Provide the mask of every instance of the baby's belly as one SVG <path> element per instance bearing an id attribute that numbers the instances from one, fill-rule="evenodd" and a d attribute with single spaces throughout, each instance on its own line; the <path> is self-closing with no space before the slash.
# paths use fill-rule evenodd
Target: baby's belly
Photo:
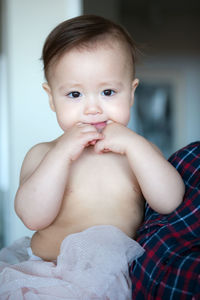
<path id="1" fill-rule="evenodd" d="M 32 250 L 34 254 L 46 260 L 54 260 L 59 254 L 61 242 L 70 234 L 82 231 L 90 227 L 98 225 L 112 225 L 118 227 L 130 237 L 134 237 L 137 229 L 143 217 L 143 201 L 137 181 L 125 156 L 109 153 L 102 155 L 95 154 L 92 149 L 85 151 L 81 157 L 73 163 L 70 170 L 70 174 L 61 207 L 60 212 L 54 221 L 49 227 L 34 234 L 31 244 Z"/>
<path id="2" fill-rule="evenodd" d="M 81 206 L 77 208 L 79 201 L 77 203 L 74 207 L 66 206 L 51 225 L 43 230 L 36 232 L 33 236 L 31 242 L 31 247 L 34 254 L 48 261 L 55 260 L 59 254 L 62 241 L 69 235 L 75 233 L 80 232 L 90 227 L 98 225 L 111 225 L 115 226 L 132 238 L 135 236 L 137 229 L 141 222 L 143 217 L 141 206 L 141 199 L 128 199 L 124 199 L 123 205 L 115 204 L 113 202 L 105 201 L 104 205 L 101 204 L 101 208 L 99 209 L 95 206 L 88 208 L 86 203 L 84 202 L 85 209 Z M 113 210 L 112 207 L 112 202 L 113 204 Z"/>

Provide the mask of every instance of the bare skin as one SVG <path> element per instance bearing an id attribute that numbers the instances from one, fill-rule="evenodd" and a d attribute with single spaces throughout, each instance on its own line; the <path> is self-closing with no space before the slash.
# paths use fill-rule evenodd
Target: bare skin
<path id="1" fill-rule="evenodd" d="M 31 246 L 34 254 L 46 260 L 55 260 L 59 253 L 61 243 L 65 237 L 72 233 L 78 232 L 95 225 L 113 225 L 119 228 L 134 239 L 136 231 L 142 220 L 143 212 L 144 198 L 153 209 L 163 214 L 171 213 L 182 201 L 184 192 L 184 185 L 180 176 L 170 163 L 165 159 L 157 148 L 141 136 L 126 127 L 130 117 L 130 109 L 134 101 L 134 93 L 139 81 L 133 78 L 131 68 L 130 55 L 127 55 L 127 50 L 116 40 L 110 43 L 110 39 L 105 43 L 101 43 L 90 49 L 73 49 L 64 54 L 55 66 L 51 68 L 49 83 L 45 83 L 43 86 L 48 95 L 51 109 L 55 112 L 58 122 L 64 133 L 61 137 L 51 142 L 36 145 L 28 152 L 23 163 L 20 178 L 20 185 L 15 198 L 15 211 L 28 228 L 37 232 L 32 237 Z"/>
<path id="2" fill-rule="evenodd" d="M 136 179 L 129 165 L 126 157 L 118 154 L 109 153 L 105 153 L 101 155 L 95 153 L 92 145 L 83 151 L 85 152 L 77 160 L 71 163 L 70 168 L 70 175 L 59 212 L 53 223 L 46 228 L 42 230 L 37 231 L 34 235 L 31 242 L 31 247 L 34 254 L 46 260 L 54 260 L 58 256 L 61 243 L 66 236 L 72 233 L 78 232 L 95 225 L 113 225 L 119 228 L 129 236 L 133 238 L 135 235 L 137 227 L 141 223 L 143 215 L 143 199 Z"/>
<path id="3" fill-rule="evenodd" d="M 78 232 L 95 225 L 113 225 L 119 228 L 129 236 L 134 238 L 138 227 L 141 223 L 143 215 L 143 195 L 146 195 L 146 199 L 153 208 L 162 213 L 169 213 L 181 203 L 181 192 L 176 187 L 177 183 L 181 186 L 181 180 L 175 169 L 168 163 L 157 149 L 147 141 L 121 124 L 113 123 L 106 126 L 103 132 L 105 138 L 93 127 L 94 131 L 84 131 L 88 137 L 84 142 L 86 147 L 79 147 L 79 151 L 70 151 L 70 158 L 61 151 L 68 138 L 74 138 L 79 130 L 92 130 L 90 125 L 78 126 L 71 131 L 74 135 L 65 137 L 65 133 L 60 139 L 46 144 L 40 144 L 30 151 L 24 163 L 27 171 L 27 162 L 34 161 L 41 161 L 31 176 L 23 177 L 22 182 L 15 199 L 31 199 L 27 210 L 21 212 L 27 217 L 23 219 L 27 227 L 38 230 L 32 237 L 31 246 L 34 254 L 46 260 L 55 260 L 59 253 L 61 243 L 66 236 L 72 233 Z M 170 191 L 158 173 L 159 169 L 163 169 L 163 174 L 172 188 Z M 34 203 L 29 195 L 30 186 L 33 192 Z M 148 170 L 154 168 L 154 176 L 148 174 Z M 88 138 L 91 133 L 96 135 L 96 139 Z M 40 185 L 45 178 L 46 187 Z M 159 192 L 155 190 L 159 181 Z M 63 189 L 63 195 L 59 194 L 59 190 Z M 147 150 L 147 154 L 141 159 L 141 154 L 145 154 Z M 37 225 L 32 228 L 28 223 Z M 40 194 L 46 192 L 46 197 Z M 78 136 L 79 144 L 82 140 Z M 89 146 L 91 141 L 94 146 Z M 48 168 L 48 174 L 46 170 L 46 164 Z M 61 158 L 62 164 L 58 163 Z M 169 198 L 171 194 L 174 198 Z"/>

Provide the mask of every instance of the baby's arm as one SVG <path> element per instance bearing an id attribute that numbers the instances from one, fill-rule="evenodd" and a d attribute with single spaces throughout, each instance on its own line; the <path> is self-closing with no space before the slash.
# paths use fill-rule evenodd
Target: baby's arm
<path id="1" fill-rule="evenodd" d="M 140 186 L 144 197 L 151 207 L 156 211 L 162 214 L 166 214 L 170 213 L 180 205 L 183 199 L 184 194 L 185 190 L 184 184 L 181 177 L 175 168 L 166 160 L 158 149 L 144 138 L 142 136 L 136 135 L 133 140 L 131 144 L 127 147 L 127 157 L 135 173 Z M 131 148 L 134 147 L 135 149 L 131 151 Z"/>
<path id="2" fill-rule="evenodd" d="M 34 230 L 42 229 L 51 224 L 59 212 L 61 205 L 67 182 L 71 161 L 75 160 L 79 157 L 83 150 L 91 141 L 100 139 L 102 136 L 92 125 L 83 125 L 81 126 L 75 126 L 66 133 L 65 133 L 56 141 L 49 143 L 39 144 L 31 149 L 26 156 L 22 166 L 20 178 L 20 185 L 15 198 L 15 211 L 29 229 Z"/>
<path id="3" fill-rule="evenodd" d="M 112 123 L 106 127 L 104 132 L 105 138 L 94 146 L 97 153 L 105 151 L 110 151 L 126 155 L 132 169 L 137 179 L 144 197 L 151 207 L 156 211 L 160 213 L 165 214 L 172 212 L 182 202 L 185 189 L 181 177 L 175 168 L 166 160 L 158 149 L 144 138 L 120 124 Z"/>

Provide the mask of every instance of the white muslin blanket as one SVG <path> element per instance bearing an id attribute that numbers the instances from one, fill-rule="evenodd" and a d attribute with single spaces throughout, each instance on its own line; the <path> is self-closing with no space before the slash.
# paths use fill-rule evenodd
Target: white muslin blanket
<path id="1" fill-rule="evenodd" d="M 135 241 L 130 238 L 117 228 L 109 225 L 102 225 L 92 227 L 79 233 L 69 235 L 62 242 L 59 255 L 57 258 L 57 263 L 40 260 L 36 260 L 29 258 L 26 251 L 30 244 L 30 238 L 20 239 L 11 246 L 0 251 L 0 299 L 3 300 L 57 300 L 66 299 L 70 300 L 74 299 L 81 300 L 99 299 L 104 300 L 125 300 L 131 299 L 131 282 L 129 276 L 129 264 L 144 253 L 144 249 Z"/>

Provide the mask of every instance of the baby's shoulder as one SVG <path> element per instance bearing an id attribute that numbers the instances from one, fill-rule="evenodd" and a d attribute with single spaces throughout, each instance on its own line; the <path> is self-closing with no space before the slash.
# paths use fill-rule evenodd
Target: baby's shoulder
<path id="1" fill-rule="evenodd" d="M 25 160 L 29 160 L 30 158 L 30 160 L 34 159 L 39 160 L 43 158 L 43 156 L 45 156 L 48 151 L 53 147 L 53 142 L 42 142 L 44 143 L 40 143 L 33 146 L 27 153 L 25 157 Z"/>
<path id="2" fill-rule="evenodd" d="M 41 162 L 45 156 L 52 148 L 55 142 L 53 141 L 51 142 L 46 142 L 37 144 L 32 147 L 27 153 L 22 164 L 20 176 L 20 182 L 24 181 L 28 176 L 34 172 Z"/>

